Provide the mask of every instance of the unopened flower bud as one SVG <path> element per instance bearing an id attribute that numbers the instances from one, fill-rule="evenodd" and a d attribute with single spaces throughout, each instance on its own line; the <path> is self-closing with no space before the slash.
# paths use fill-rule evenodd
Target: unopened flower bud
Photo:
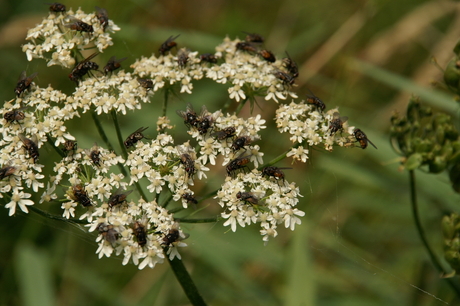
<path id="1" fill-rule="evenodd" d="M 446 159 L 442 156 L 435 156 L 434 160 L 430 161 L 429 164 L 429 172 L 432 173 L 439 173 L 446 169 L 447 165 Z"/>
<path id="2" fill-rule="evenodd" d="M 460 163 L 456 163 L 455 165 L 450 168 L 449 172 L 449 176 L 453 189 L 458 193 L 460 193 Z"/>
<path id="3" fill-rule="evenodd" d="M 455 235 L 455 231 L 454 214 L 450 215 L 451 216 L 446 215 L 444 216 L 441 222 L 442 227 L 443 235 L 445 239 L 450 241 Z"/>
<path id="4" fill-rule="evenodd" d="M 445 70 L 444 75 L 444 80 L 447 85 L 455 91 L 457 91 L 459 87 L 460 79 L 460 69 L 458 63 L 458 57 L 454 57 L 448 64 Z"/>

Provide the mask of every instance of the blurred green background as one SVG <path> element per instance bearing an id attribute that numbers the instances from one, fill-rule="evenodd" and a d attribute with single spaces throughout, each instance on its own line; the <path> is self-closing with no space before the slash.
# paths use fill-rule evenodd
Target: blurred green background
<path id="1" fill-rule="evenodd" d="M 225 36 L 243 38 L 243 31 L 259 33 L 266 38 L 265 46 L 281 58 L 286 50 L 301 68 L 296 90 L 301 97 L 311 90 L 331 108 L 339 105 L 342 115 L 348 116 L 350 124 L 361 128 L 379 149 L 339 148 L 330 153 L 321 149 L 313 150 L 307 165 L 296 163 L 286 173 L 287 179 L 297 181 L 303 195 L 299 208 L 307 212 L 300 225 L 294 232 L 283 230 L 264 247 L 257 227 L 241 228 L 234 234 L 219 224 L 181 225 L 191 235 L 187 242 L 190 246 L 181 252 L 184 262 L 209 305 L 333 305 L 434 305 L 459 303 L 450 288 L 431 264 L 416 232 L 410 209 L 408 172 L 398 170 L 398 157 L 391 148 L 388 135 L 389 119 L 394 109 L 403 113 L 412 92 L 424 95 L 432 82 L 442 80 L 442 73 L 431 61 L 432 56 L 443 67 L 453 55 L 452 50 L 460 36 L 460 5 L 455 1 L 386 0 L 364 1 L 331 0 L 317 1 L 284 1 L 260 0 L 168 1 L 127 0 L 121 1 L 70 1 L 64 4 L 75 9 L 80 7 L 89 14 L 95 5 L 106 8 L 110 18 L 123 29 L 112 36 L 115 44 L 97 57 L 100 65 L 113 55 L 129 58 L 123 64 L 126 70 L 139 56 L 150 56 L 168 36 L 180 34 L 178 45 L 202 52 L 212 52 Z M 140 271 L 133 265 L 122 266 L 119 258 L 97 259 L 95 237 L 74 226 L 43 218 L 35 214 L 8 216 L 4 209 L 0 215 L 0 305 L 137 305 L 189 305 L 188 301 L 167 264 Z M 44 60 L 28 62 L 21 49 L 27 30 L 46 17 L 48 8 L 42 1 L 2 0 L 0 5 L 0 95 L 4 101 L 14 98 L 13 90 L 21 71 L 40 72 L 35 82 L 42 86 L 49 84 L 70 94 L 74 84 L 67 79 L 68 71 L 59 67 L 46 68 Z M 417 172 L 417 182 L 421 217 L 429 239 L 438 257 L 442 256 L 442 237 L 439 221 L 445 212 L 459 211 L 459 197 L 451 190 L 446 175 L 430 176 Z M 185 108 L 185 102 L 206 106 L 213 112 L 228 99 L 226 87 L 203 81 L 196 84 L 194 93 L 172 101 L 169 114 L 177 126 L 177 134 L 185 134 L 185 128 L 174 111 Z M 119 120 L 126 135 L 142 126 L 150 126 L 147 135 L 155 136 L 154 126 L 161 107 L 161 94 L 156 94 L 142 112 L 131 113 Z M 289 143 L 286 135 L 267 137 L 274 130 L 274 103 L 262 103 L 255 111 L 263 113 L 268 126 L 259 144 L 269 160 L 284 151 L 282 145 Z M 85 126 L 70 126 L 82 147 L 90 147 L 95 141 L 102 142 L 88 116 Z M 200 185 L 193 190 L 204 194 L 216 187 Z M 53 158 L 54 151 L 41 151 L 44 163 Z M 217 212 L 213 200 L 206 200 L 210 214 Z M 60 214 L 59 204 L 42 208 Z M 459 118 L 455 103 L 451 101 L 450 114 Z M 281 166 L 291 166 L 287 159 Z M 427 102 L 437 105 L 436 98 Z M 249 115 L 247 106 L 242 116 Z"/>

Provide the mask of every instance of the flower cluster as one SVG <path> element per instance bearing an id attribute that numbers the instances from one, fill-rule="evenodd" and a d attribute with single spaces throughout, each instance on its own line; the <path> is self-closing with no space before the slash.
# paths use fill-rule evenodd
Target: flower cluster
<path id="1" fill-rule="evenodd" d="M 89 231 L 98 233 L 98 257 L 117 255 L 124 256 L 123 265 L 131 261 L 141 269 L 163 261 L 166 256 L 181 258 L 177 248 L 186 246 L 183 240 L 186 236 L 173 212 L 185 210 L 207 198 L 195 196 L 210 176 L 222 185 L 211 194 L 223 210 L 214 220 L 225 219 L 224 225 L 234 230 L 258 222 L 263 241 L 276 236 L 279 223 L 293 230 L 305 213 L 296 207 L 301 196 L 296 184 L 285 179 L 283 171 L 269 163 L 264 166 L 264 155 L 260 132 L 267 127 L 267 121 L 258 114 L 245 119 L 225 109 L 209 112 L 205 106 L 197 113 L 191 104 L 176 113 L 184 120 L 184 127 L 171 126 L 165 101 L 163 114 L 156 121 L 157 136 L 149 137 L 152 130 L 142 127 L 122 139 L 118 116 L 126 115 L 128 110 L 137 111 L 157 92 L 174 90 L 173 84 L 179 84 L 180 93 L 192 94 L 194 81 L 208 78 L 219 84 L 229 84 L 229 98 L 243 104 L 258 97 L 275 101 L 298 97 L 291 90 L 298 73 L 296 64 L 289 58 L 278 59 L 252 41 L 225 38 L 214 54 L 202 55 L 185 48 L 170 52 L 176 44 L 171 36 L 160 48 L 160 55 L 139 58 L 132 66 L 132 73 L 121 69 L 120 60 L 111 64 L 104 74 L 90 75 L 90 70 L 100 72 L 96 63 L 92 61 L 96 54 L 84 59 L 81 52 L 92 44 L 101 52 L 113 43 L 109 34 L 120 29 L 99 9 L 97 13 L 86 14 L 81 11 L 53 12 L 39 25 L 29 31 L 23 49 L 28 59 L 45 58 L 50 66 L 57 64 L 69 68 L 78 63 L 73 69 L 70 78 L 78 84 L 69 96 L 51 87 L 41 88 L 33 82 L 34 74 L 19 81 L 15 90 L 17 97 L 5 103 L 0 128 L 0 202 L 14 215 L 18 208 L 27 214 L 29 206 L 43 202 L 58 203 L 62 209 L 62 218 L 86 223 Z M 308 147 L 322 144 L 330 151 L 333 145 L 351 145 L 353 130 L 334 108 L 324 113 L 303 102 L 280 105 L 276 114 L 276 122 L 281 133 L 288 132 L 294 145 L 286 155 L 305 162 L 308 157 Z M 68 129 L 68 121 L 90 112 L 105 143 L 85 149 L 77 147 L 76 134 Z M 121 150 L 117 152 L 105 133 L 98 116 L 108 113 L 112 116 Z M 45 180 L 40 154 L 44 147 L 58 153 L 59 157 L 48 171 L 52 174 Z M 173 136 L 179 128 L 188 129 L 189 139 L 180 141 Z M 216 173 L 211 173 L 209 166 L 215 166 Z M 41 195 L 39 200 L 34 200 L 33 194 Z"/>
<path id="2" fill-rule="evenodd" d="M 150 58 L 143 57 L 131 66 L 139 77 L 152 79 L 153 84 L 152 88 L 154 92 L 162 88 L 167 84 L 171 85 L 179 83 L 181 87 L 180 92 L 191 93 L 193 89 L 193 80 L 199 80 L 205 77 L 211 79 L 220 84 L 233 84 L 228 89 L 230 99 L 233 99 L 238 102 L 246 99 L 249 92 L 264 96 L 265 100 L 273 100 L 278 102 L 278 98 L 284 100 L 289 96 L 297 98 L 296 94 L 291 91 L 291 86 L 281 79 L 276 77 L 276 72 L 284 69 L 282 60 L 278 60 L 274 63 L 268 62 L 256 54 L 249 53 L 237 48 L 237 44 L 241 42 L 239 39 L 231 40 L 227 36 L 222 43 L 216 47 L 216 52 L 213 56 L 217 63 L 210 63 L 198 56 L 198 52 L 191 52 L 182 49 L 186 54 L 186 65 L 181 60 L 181 52 L 176 55 L 170 54 L 157 56 L 153 54 Z"/>
<path id="3" fill-rule="evenodd" d="M 242 175 L 241 173 L 235 178 L 228 177 L 215 198 L 219 200 L 219 205 L 226 209 L 222 213 L 222 217 L 227 220 L 223 225 L 230 226 L 232 231 L 236 231 L 238 225 L 244 227 L 253 223 L 260 223 L 261 228 L 260 232 L 265 242 L 268 242 L 269 238 L 277 236 L 277 228 L 278 224 L 284 223 L 285 227 L 294 230 L 296 224 L 302 223 L 299 218 L 306 214 L 293 206 L 298 204 L 300 194 L 297 186 L 293 183 L 289 183 L 282 178 L 281 180 L 264 175 L 264 173 L 255 169 L 249 173 Z"/>
<path id="4" fill-rule="evenodd" d="M 278 128 L 281 133 L 287 132 L 291 135 L 290 139 L 295 145 L 287 155 L 297 160 L 304 162 L 308 159 L 309 147 L 324 144 L 325 149 L 331 151 L 334 144 L 341 146 L 350 146 L 355 141 L 354 132 L 355 128 L 352 126 L 348 126 L 347 118 L 339 115 L 337 108 L 329 110 L 324 113 L 314 106 L 303 101 L 297 103 L 293 101 L 288 105 L 283 105 L 278 108 L 276 112 L 276 123 Z"/>
<path id="5" fill-rule="evenodd" d="M 71 9 L 66 12 L 62 13 L 53 12 L 38 25 L 28 31 L 26 38 L 30 42 L 23 45 L 22 49 L 26 54 L 28 60 L 30 61 L 34 58 L 42 58 L 47 60 L 49 66 L 56 65 L 60 65 L 67 68 L 73 67 L 76 63 L 75 56 L 75 50 L 82 51 L 90 44 L 94 45 L 100 52 L 113 44 L 111 37 L 109 33 L 121 30 L 112 20 L 108 20 L 108 24 L 102 24 L 98 18 L 97 13 L 87 14 L 79 9 L 74 13 Z"/>

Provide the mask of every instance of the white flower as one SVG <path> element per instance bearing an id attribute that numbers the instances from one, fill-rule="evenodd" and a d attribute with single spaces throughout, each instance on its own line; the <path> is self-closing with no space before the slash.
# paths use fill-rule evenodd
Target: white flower
<path id="1" fill-rule="evenodd" d="M 15 214 L 16 210 L 16 205 L 18 205 L 21 210 L 26 213 L 28 213 L 28 211 L 27 206 L 34 205 L 34 201 L 27 199 L 31 197 L 31 194 L 27 193 L 25 193 L 16 189 L 12 193 L 11 197 L 11 201 L 7 204 L 6 203 L 5 208 L 9 209 L 9 216 L 11 216 Z"/>

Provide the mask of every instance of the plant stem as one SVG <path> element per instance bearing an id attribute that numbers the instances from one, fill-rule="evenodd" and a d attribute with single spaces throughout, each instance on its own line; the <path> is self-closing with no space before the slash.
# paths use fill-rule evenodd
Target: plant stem
<path id="1" fill-rule="evenodd" d="M 238 115 L 240 111 L 241 111 L 245 104 L 248 100 L 248 98 L 245 99 L 241 102 L 239 104 L 236 110 L 235 109 L 235 114 L 237 114 Z"/>
<path id="2" fill-rule="evenodd" d="M 48 213 L 34 206 L 28 206 L 29 209 L 34 212 L 46 218 L 47 218 L 64 222 L 79 224 L 87 224 L 89 223 L 85 220 L 73 219 L 69 219 L 65 218 L 55 215 Z"/>
<path id="3" fill-rule="evenodd" d="M 96 113 L 96 112 L 93 111 L 92 113 L 92 117 L 95 124 L 97 128 L 99 134 L 102 139 L 106 145 L 108 149 L 109 150 L 113 152 L 115 152 L 115 151 L 111 143 L 108 139 L 108 138 Z M 120 171 L 126 178 L 127 174 L 127 173 L 124 167 L 120 164 L 118 164 Z"/>
<path id="4" fill-rule="evenodd" d="M 95 122 L 99 134 L 107 146 L 107 148 L 111 151 L 115 152 L 115 151 L 104 130 L 100 121 L 95 112 L 92 112 L 93 121 Z M 113 121 L 114 119 L 114 124 L 117 130 L 118 141 L 122 140 L 121 141 L 120 145 L 125 155 L 126 156 L 127 156 L 126 147 L 125 149 L 124 144 L 121 137 L 121 133 L 116 115 L 113 110 L 111 114 L 112 116 Z M 144 200 L 147 200 L 146 196 L 139 183 L 140 182 L 136 182 L 134 183 L 136 187 L 136 188 L 140 195 Z M 119 163 L 117 164 L 119 168 L 121 173 L 127 178 L 128 174 L 125 168 Z"/>
<path id="5" fill-rule="evenodd" d="M 179 218 L 174 218 L 174 220 L 179 222 L 182 223 L 212 223 L 217 222 L 222 218 L 218 216 L 215 217 L 205 218 L 197 219 Z"/>
<path id="6" fill-rule="evenodd" d="M 124 144 L 123 138 L 121 132 L 120 126 L 118 122 L 117 112 L 114 110 L 111 111 L 111 116 L 114 124 L 117 136 L 118 141 L 122 151 L 123 158 L 126 160 L 128 156 L 127 150 Z M 135 185 L 137 190 L 142 198 L 147 201 L 147 199 L 146 195 L 140 185 L 139 181 L 135 181 L 134 184 Z M 124 172 L 121 172 L 127 177 L 127 173 L 125 169 L 120 165 Z"/>
<path id="7" fill-rule="evenodd" d="M 169 96 L 169 88 L 167 87 L 165 87 L 164 92 L 163 111 L 162 109 L 163 115 L 163 117 L 166 117 L 167 111 L 167 107 Z"/>
<path id="8" fill-rule="evenodd" d="M 411 195 L 411 203 L 412 211 L 418 234 L 424 246 L 430 257 L 431 261 L 437 270 L 443 274 L 448 274 L 442 266 L 428 242 L 423 228 L 421 222 L 418 209 L 416 192 L 415 179 L 415 175 L 414 170 L 410 170 L 409 175 Z M 457 283 L 454 282 L 452 278 L 445 278 L 445 279 L 456 293 L 459 298 L 460 296 L 460 288 Z"/>
<path id="9" fill-rule="evenodd" d="M 54 143 L 54 141 L 49 134 L 46 134 L 47 140 L 47 141 L 62 158 L 66 157 L 66 155 L 60 148 L 55 146 Z"/>
<path id="10" fill-rule="evenodd" d="M 285 158 L 286 158 L 287 153 L 291 150 L 289 149 L 275 158 L 265 164 L 260 166 L 258 169 L 259 170 L 260 170 L 268 166 L 274 165 L 275 164 Z"/>
<path id="11" fill-rule="evenodd" d="M 122 155 L 125 160 L 126 160 L 128 155 L 127 152 L 126 148 L 124 144 L 123 137 L 121 133 L 121 130 L 118 121 L 117 115 L 115 110 L 111 110 L 111 115 L 115 128 L 117 136 L 118 141 L 122 151 Z"/>
<path id="12" fill-rule="evenodd" d="M 168 204 L 169 204 L 173 197 L 173 196 L 172 192 L 168 197 L 160 206 L 164 208 L 166 208 Z M 158 201 L 157 203 L 159 204 Z"/>
<path id="13" fill-rule="evenodd" d="M 95 111 L 92 112 L 92 117 L 95 124 L 97 128 L 99 134 L 102 139 L 107 146 L 108 150 L 115 152 L 115 151 L 112 145 L 108 139 L 107 135 L 106 135 L 101 123 Z"/>
<path id="14" fill-rule="evenodd" d="M 191 304 L 195 306 L 206 306 L 206 304 L 186 269 L 182 261 L 176 257 L 171 261 L 165 251 L 165 255 L 176 277 L 188 298 Z"/>
<path id="15" fill-rule="evenodd" d="M 207 194 L 200 198 L 199 203 L 202 201 L 212 197 L 216 195 L 218 191 L 218 189 L 214 191 Z"/>

